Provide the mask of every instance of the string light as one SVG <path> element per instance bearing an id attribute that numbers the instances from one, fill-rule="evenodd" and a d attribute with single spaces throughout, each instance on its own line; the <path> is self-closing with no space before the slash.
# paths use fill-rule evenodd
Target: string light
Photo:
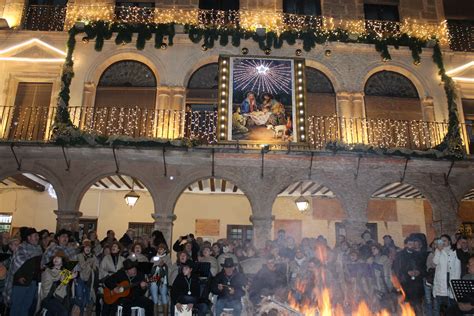
<path id="1" fill-rule="evenodd" d="M 413 19 L 405 19 L 401 22 L 379 21 L 360 19 L 353 20 L 349 19 L 336 19 L 332 17 L 325 17 L 298 15 L 289 14 L 266 10 L 248 10 L 228 11 L 168 8 L 164 10 L 160 8 L 118 7 L 111 5 L 74 5 L 70 4 L 67 9 L 65 29 L 72 27 L 76 21 L 86 21 L 90 22 L 98 20 L 137 23 L 170 23 L 199 26 L 214 26 L 234 28 L 239 27 L 246 30 L 254 31 L 258 28 L 263 28 L 268 32 L 272 31 L 278 34 L 290 30 L 299 32 L 311 28 L 326 34 L 332 33 L 336 35 L 343 31 L 348 33 L 350 39 L 355 40 L 374 32 L 378 37 L 406 35 L 424 40 L 438 39 L 443 45 L 448 43 L 447 22 L 436 23 L 419 22 Z"/>

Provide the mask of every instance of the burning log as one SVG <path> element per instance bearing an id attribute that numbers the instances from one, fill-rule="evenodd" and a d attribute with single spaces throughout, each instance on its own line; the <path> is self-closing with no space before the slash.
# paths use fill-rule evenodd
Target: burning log
<path id="1" fill-rule="evenodd" d="M 264 297 L 261 302 L 258 310 L 256 315 L 271 315 L 294 316 L 305 316 L 301 313 L 287 304 L 276 300 L 272 297 Z"/>

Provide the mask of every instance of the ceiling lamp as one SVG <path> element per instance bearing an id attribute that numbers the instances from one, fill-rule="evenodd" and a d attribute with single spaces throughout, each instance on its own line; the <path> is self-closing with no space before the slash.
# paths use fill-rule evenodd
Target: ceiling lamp
<path id="1" fill-rule="evenodd" d="M 127 193 L 124 197 L 126 204 L 131 207 L 134 207 L 140 197 L 140 195 L 134 191 L 134 181 L 132 178 L 132 187 L 131 191 Z"/>
<path id="2" fill-rule="evenodd" d="M 301 195 L 298 199 L 295 200 L 295 203 L 299 211 L 302 212 L 302 213 L 307 211 L 309 207 L 309 201 Z"/>

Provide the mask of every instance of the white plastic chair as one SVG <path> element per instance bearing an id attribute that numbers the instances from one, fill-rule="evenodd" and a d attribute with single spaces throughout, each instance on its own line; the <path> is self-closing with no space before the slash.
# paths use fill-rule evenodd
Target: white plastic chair
<path id="1" fill-rule="evenodd" d="M 131 312 L 133 316 L 134 315 L 134 311 L 136 316 L 145 316 L 145 311 L 143 308 L 136 306 L 135 306 L 131 308 Z M 117 311 L 116 316 L 122 316 L 123 308 L 123 307 L 119 305 L 117 309 Z"/>

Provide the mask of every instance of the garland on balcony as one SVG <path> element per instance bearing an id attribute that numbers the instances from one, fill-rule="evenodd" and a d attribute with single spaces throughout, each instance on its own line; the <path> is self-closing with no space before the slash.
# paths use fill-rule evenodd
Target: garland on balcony
<path id="1" fill-rule="evenodd" d="M 439 74 L 444 85 L 444 89 L 446 94 L 448 107 L 448 113 L 449 117 L 448 122 L 448 131 L 443 140 L 436 148 L 436 149 L 447 153 L 457 159 L 461 159 L 465 156 L 465 152 L 462 140 L 460 128 L 459 119 L 456 101 L 456 97 L 455 84 L 452 78 L 446 74 L 446 71 L 444 65 L 441 48 L 437 42 L 433 50 L 433 60 L 437 65 L 439 69 Z"/>
<path id="2" fill-rule="evenodd" d="M 301 31 L 285 31 L 279 34 L 271 31 L 259 36 L 256 32 L 237 27 L 205 27 L 205 28 L 193 25 L 185 25 L 184 29 L 192 43 L 200 43 L 203 39 L 203 49 L 213 48 L 217 40 L 222 47 L 228 45 L 229 39 L 234 47 L 240 46 L 242 40 L 251 39 L 258 43 L 260 49 L 266 52 L 272 48 L 280 49 L 285 41 L 289 45 L 294 45 L 298 39 L 303 41 L 303 49 L 309 52 L 318 44 L 324 44 L 330 41 L 336 41 L 348 43 L 360 43 L 373 44 L 385 62 L 392 59 L 388 47 L 393 46 L 396 50 L 401 46 L 407 46 L 411 51 L 414 64 L 420 64 L 422 48 L 427 46 L 428 41 L 404 34 L 382 38 L 370 33 L 360 35 L 351 33 L 342 29 L 336 29 L 329 31 L 323 31 L 315 29 L 308 29 Z M 76 36 L 81 33 L 86 33 L 83 42 L 88 42 L 95 39 L 95 51 L 101 51 L 105 40 L 109 40 L 116 32 L 115 43 L 120 46 L 132 42 L 133 33 L 137 33 L 136 46 L 137 50 L 143 50 L 147 42 L 155 35 L 154 48 L 165 48 L 173 45 L 173 39 L 175 35 L 175 23 L 158 24 L 152 23 L 144 24 L 111 23 L 103 21 L 97 21 L 86 25 L 82 29 L 74 26 L 69 30 L 69 38 L 67 44 L 67 54 L 63 68 L 61 79 L 62 83 L 58 101 L 58 109 L 55 120 L 54 134 L 59 141 L 62 135 L 72 143 L 71 137 L 77 139 L 79 143 L 88 143 L 92 136 L 87 135 L 72 124 L 69 116 L 68 107 L 70 96 L 70 86 L 74 73 L 73 68 L 74 64 L 72 56 L 76 45 Z M 448 156 L 460 159 L 464 158 L 464 150 L 461 137 L 457 109 L 454 82 L 446 73 L 444 66 L 442 54 L 438 41 L 434 38 L 430 41 L 435 41 L 433 52 L 433 61 L 437 64 L 448 102 L 449 120 L 448 132 L 442 143 L 435 148 Z M 349 146 L 338 146 L 328 145 L 332 150 L 335 148 L 347 150 Z M 104 142 L 98 138 L 93 136 L 95 143 L 100 144 Z M 166 36 L 169 43 L 163 43 Z"/>
<path id="3" fill-rule="evenodd" d="M 336 29 L 329 31 L 325 31 L 318 29 L 308 29 L 300 31 L 292 31 L 288 30 L 278 34 L 273 31 L 267 32 L 263 35 L 260 35 L 256 32 L 237 27 L 233 28 L 222 27 L 218 28 L 214 27 L 202 27 L 194 25 L 185 25 L 184 29 L 193 43 L 200 43 L 203 39 L 203 48 L 205 49 L 214 47 L 217 40 L 221 46 L 226 46 L 229 42 L 229 35 L 231 38 L 231 42 L 234 47 L 240 46 L 241 40 L 246 40 L 251 39 L 258 43 L 259 47 L 262 51 L 267 51 L 273 48 L 280 49 L 285 41 L 289 45 L 294 45 L 298 39 L 302 40 L 303 48 L 307 53 L 315 48 L 317 44 L 321 45 L 330 42 L 361 43 L 370 44 L 374 44 L 376 49 L 381 55 L 384 61 L 392 60 L 388 48 L 389 44 L 397 49 L 401 46 L 407 46 L 411 50 L 414 63 L 417 64 L 421 61 L 420 55 L 423 47 L 425 47 L 428 41 L 424 40 L 404 34 L 397 36 L 390 36 L 385 38 L 381 38 L 372 33 L 360 35 L 352 34 L 348 31 L 343 29 Z"/>

